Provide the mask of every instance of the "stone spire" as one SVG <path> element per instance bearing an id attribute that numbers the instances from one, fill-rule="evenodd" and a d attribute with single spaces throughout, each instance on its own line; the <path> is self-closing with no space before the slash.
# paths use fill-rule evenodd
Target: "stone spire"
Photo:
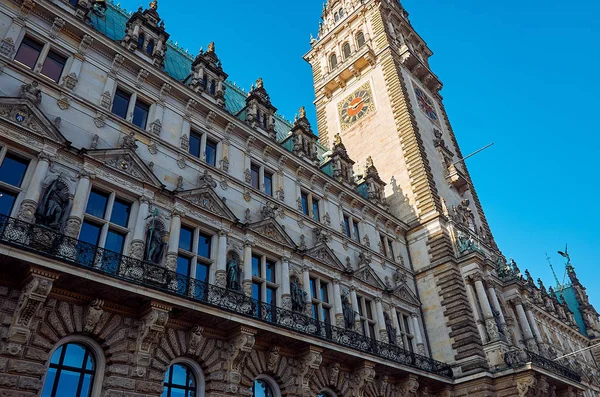
<path id="1" fill-rule="evenodd" d="M 192 64 L 192 76 L 189 84 L 192 89 L 197 92 L 203 92 L 212 97 L 216 100 L 218 105 L 225 106 L 224 94 L 225 90 L 224 82 L 228 76 L 223 70 L 221 62 L 216 54 L 214 42 L 210 42 L 205 53 L 202 48 Z"/>
<path id="2" fill-rule="evenodd" d="M 246 122 L 254 128 L 260 128 L 267 132 L 272 139 L 276 138 L 274 127 L 274 116 L 277 110 L 272 104 L 269 95 L 264 87 L 264 83 L 262 78 L 259 78 L 253 86 L 246 99 Z"/>
<path id="3" fill-rule="evenodd" d="M 318 165 L 317 147 L 316 144 L 317 138 L 313 132 L 309 121 L 306 116 L 306 112 L 303 105 L 299 110 L 294 122 L 292 130 L 291 129 L 293 143 L 293 147 L 292 151 L 297 155 L 317 165 Z"/>

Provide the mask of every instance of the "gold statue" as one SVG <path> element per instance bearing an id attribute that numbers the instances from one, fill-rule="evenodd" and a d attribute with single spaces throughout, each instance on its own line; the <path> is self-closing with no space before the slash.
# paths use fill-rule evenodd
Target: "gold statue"
<path id="1" fill-rule="evenodd" d="M 153 1 L 149 3 L 149 5 L 150 9 L 155 10 L 157 10 L 158 5 L 157 0 L 153 0 Z"/>
<path id="2" fill-rule="evenodd" d="M 216 43 L 212 42 L 208 44 L 208 47 L 207 52 L 215 52 L 215 44 Z"/>
<path id="3" fill-rule="evenodd" d="M 374 166 L 373 161 L 371 156 L 369 156 L 366 160 L 366 167 L 369 168 Z"/>
<path id="4" fill-rule="evenodd" d="M 335 146 L 342 144 L 342 140 L 340 136 L 340 134 L 335 134 L 334 139 L 334 145 L 337 145 Z"/>
<path id="5" fill-rule="evenodd" d="M 302 108 L 301 106 L 298 112 L 299 114 L 299 118 L 301 119 L 306 117 L 306 113 L 305 108 L 303 105 Z"/>
<path id="6" fill-rule="evenodd" d="M 263 88 L 263 81 L 262 77 L 261 77 L 257 79 L 256 83 L 256 87 L 257 89 L 259 88 Z"/>

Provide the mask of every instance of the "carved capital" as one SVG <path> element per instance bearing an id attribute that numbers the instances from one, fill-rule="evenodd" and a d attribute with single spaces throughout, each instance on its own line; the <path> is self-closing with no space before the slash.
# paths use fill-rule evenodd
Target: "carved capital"
<path id="1" fill-rule="evenodd" d="M 92 333 L 100 320 L 102 315 L 104 311 L 102 307 L 104 305 L 104 301 L 100 299 L 95 299 L 88 305 L 85 320 L 85 324 L 84 331 L 87 332 Z"/>
<path id="2" fill-rule="evenodd" d="M 311 395 L 310 385 L 310 381 L 315 373 L 319 368 L 322 362 L 322 350 L 311 346 L 308 352 L 304 354 L 300 361 L 298 371 L 298 375 L 297 382 L 303 396 L 305 395 L 307 396 Z"/>
<path id="3" fill-rule="evenodd" d="M 201 352 L 202 343 L 204 338 L 202 334 L 204 329 L 203 327 L 196 325 L 189 331 L 188 338 L 187 354 L 194 356 L 200 354 Z"/>
<path id="4" fill-rule="evenodd" d="M 374 364 L 370 363 L 365 363 L 362 368 L 358 369 L 353 373 L 352 392 L 352 397 L 363 397 L 366 387 L 374 380 L 376 373 L 374 368 Z"/>
<path id="5" fill-rule="evenodd" d="M 135 375 L 142 377 L 146 374 L 146 368 L 150 365 L 151 352 L 153 347 L 158 340 L 159 336 L 163 334 L 169 318 L 169 314 L 171 307 L 154 302 L 152 302 L 146 313 L 143 317 L 139 326 L 136 344 L 136 370 Z"/>
<path id="6" fill-rule="evenodd" d="M 537 380 L 534 375 L 530 375 L 523 378 L 518 379 L 516 383 L 518 395 L 520 397 L 534 397 L 537 384 Z"/>

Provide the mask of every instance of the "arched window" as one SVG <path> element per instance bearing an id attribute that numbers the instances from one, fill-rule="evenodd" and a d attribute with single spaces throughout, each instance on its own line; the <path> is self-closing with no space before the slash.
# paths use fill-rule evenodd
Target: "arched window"
<path id="1" fill-rule="evenodd" d="M 345 14 L 344 9 L 340 9 L 339 14 L 339 15 L 341 19 L 344 15 Z"/>
<path id="2" fill-rule="evenodd" d="M 202 397 L 197 394 L 197 386 L 196 377 L 193 370 L 188 366 L 182 363 L 174 363 L 169 368 L 165 377 L 164 386 L 162 397 Z"/>
<path id="3" fill-rule="evenodd" d="M 205 75 L 204 75 L 202 80 L 202 84 L 206 90 L 207 87 L 208 81 L 208 79 L 206 75 Z"/>
<path id="4" fill-rule="evenodd" d="M 335 22 L 339 21 L 339 16 L 338 12 L 335 12 L 334 15 L 334 20 Z"/>
<path id="5" fill-rule="evenodd" d="M 140 33 L 138 37 L 138 41 L 137 45 L 138 49 L 143 49 L 144 44 L 145 40 L 145 35 L 142 33 Z"/>
<path id="6" fill-rule="evenodd" d="M 151 56 L 152 56 L 154 48 L 154 40 L 150 40 L 148 43 L 146 50 L 146 53 Z"/>
<path id="7" fill-rule="evenodd" d="M 349 43 L 348 42 L 343 45 L 342 50 L 344 58 L 345 59 L 349 58 L 351 54 L 351 48 Z"/>
<path id="8" fill-rule="evenodd" d="M 358 48 L 361 48 L 365 43 L 365 37 L 363 32 L 359 32 L 356 37 L 357 44 Z"/>
<path id="9" fill-rule="evenodd" d="M 76 343 L 68 343 L 61 346 L 52 354 L 42 393 L 42 397 L 90 397 L 92 394 L 92 388 L 94 384 L 94 378 L 96 374 L 96 360 L 90 349 L 82 344 Z"/>
<path id="10" fill-rule="evenodd" d="M 254 382 L 252 389 L 253 395 L 253 397 L 276 397 L 272 388 L 266 380 L 262 379 L 256 379 Z"/>
<path id="11" fill-rule="evenodd" d="M 331 54 L 329 59 L 330 69 L 331 70 L 335 69 L 336 68 L 338 63 L 336 54 Z"/>
<path id="12" fill-rule="evenodd" d="M 333 397 L 327 392 L 322 392 L 318 394 L 317 397 Z"/>

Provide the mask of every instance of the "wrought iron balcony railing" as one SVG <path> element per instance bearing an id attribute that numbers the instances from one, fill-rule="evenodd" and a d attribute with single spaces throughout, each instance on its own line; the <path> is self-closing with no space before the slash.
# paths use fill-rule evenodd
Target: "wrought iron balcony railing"
<path id="1" fill-rule="evenodd" d="M 315 337 L 398 363 L 452 379 L 453 373 L 449 365 L 406 350 L 395 345 L 381 342 L 354 331 L 324 323 L 303 314 L 264 303 L 253 299 L 239 292 L 212 285 L 169 270 L 165 268 L 113 252 L 66 236 L 41 226 L 0 215 L 0 242 L 15 247 L 61 261 L 118 279 L 157 290 L 200 303 L 212 306 L 307 335 Z"/>
<path id="2" fill-rule="evenodd" d="M 510 368 L 518 368 L 530 363 L 531 364 L 558 375 L 581 383 L 581 376 L 567 365 L 562 364 L 525 349 L 526 350 L 520 350 L 516 349 L 508 352 L 505 355 L 505 361 Z"/>

